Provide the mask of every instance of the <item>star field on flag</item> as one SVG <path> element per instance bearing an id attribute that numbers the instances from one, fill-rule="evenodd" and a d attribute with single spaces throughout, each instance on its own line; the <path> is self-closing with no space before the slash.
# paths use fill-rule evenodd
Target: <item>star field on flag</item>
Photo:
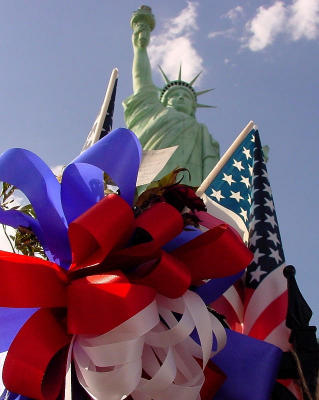
<path id="1" fill-rule="evenodd" d="M 247 269 L 246 280 L 246 285 L 252 288 L 256 288 L 261 281 L 265 279 L 267 275 L 284 262 L 284 256 L 281 244 L 279 229 L 266 167 L 263 158 L 263 154 L 258 132 L 256 130 L 252 130 L 235 152 L 205 192 L 207 196 L 222 206 L 234 212 L 241 217 L 249 233 L 249 248 L 254 254 L 254 260 Z"/>

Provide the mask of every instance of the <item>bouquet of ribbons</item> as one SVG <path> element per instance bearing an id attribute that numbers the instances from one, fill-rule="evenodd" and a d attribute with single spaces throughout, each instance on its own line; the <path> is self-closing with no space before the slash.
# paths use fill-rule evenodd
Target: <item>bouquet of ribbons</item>
<path id="1" fill-rule="evenodd" d="M 0 156 L 0 179 L 17 187 L 27 196 L 34 210 L 35 218 L 16 210 L 0 210 L 0 222 L 15 228 L 24 227 L 32 231 L 42 245 L 47 259 L 0 251 L 0 324 L 7 327 L 0 341 L 1 351 L 7 351 L 3 372 L 3 381 L 8 391 L 34 399 L 52 400 L 77 398 L 74 393 L 74 379 L 89 398 L 115 400 L 130 398 L 137 400 L 157 400 L 178 399 L 193 400 L 218 398 L 220 390 L 237 390 L 236 399 L 248 399 L 247 394 L 239 388 L 241 380 L 254 378 L 261 370 L 263 375 L 258 383 L 262 394 L 258 399 L 268 399 L 281 354 L 276 347 L 231 331 L 206 307 L 238 279 L 253 256 L 231 227 L 202 211 L 196 215 L 205 227 L 205 232 L 193 227 L 185 230 L 181 211 L 166 200 L 153 203 L 138 213 L 133 212 L 136 181 L 142 153 L 140 144 L 133 133 L 125 129 L 116 129 L 83 153 L 65 168 L 61 184 L 46 164 L 31 151 L 11 148 Z M 104 173 L 108 174 L 119 188 L 119 193 L 104 195 Z M 240 371 L 234 372 L 233 365 L 239 362 Z"/>

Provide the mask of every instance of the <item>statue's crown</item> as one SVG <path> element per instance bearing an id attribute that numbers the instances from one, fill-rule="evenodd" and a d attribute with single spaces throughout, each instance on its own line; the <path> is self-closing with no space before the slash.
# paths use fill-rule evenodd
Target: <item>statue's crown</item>
<path id="1" fill-rule="evenodd" d="M 163 77 L 166 84 L 161 91 L 160 96 L 160 100 L 162 101 L 166 93 L 173 87 L 179 86 L 188 89 L 191 93 L 194 99 L 197 108 L 216 108 L 213 106 L 211 106 L 197 103 L 197 97 L 202 94 L 206 93 L 214 89 L 201 90 L 203 91 L 196 92 L 192 85 L 193 85 L 196 80 L 200 76 L 201 72 L 196 75 L 190 82 L 183 81 L 181 78 L 181 65 L 180 67 L 178 77 L 176 80 L 169 80 L 167 76 L 164 72 L 160 66 L 159 67 L 160 71 Z"/>

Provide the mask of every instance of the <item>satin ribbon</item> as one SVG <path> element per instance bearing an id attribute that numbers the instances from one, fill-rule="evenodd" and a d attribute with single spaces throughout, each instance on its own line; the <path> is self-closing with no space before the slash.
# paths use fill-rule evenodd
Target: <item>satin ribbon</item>
<path id="1" fill-rule="evenodd" d="M 227 328 L 227 343 L 223 350 L 215 356 L 213 360 L 227 375 L 227 379 L 214 397 L 214 400 L 223 400 L 227 399 L 238 400 L 268 400 L 271 396 L 273 388 L 282 356 L 282 350 L 276 346 L 239 333 L 231 330 Z"/>
<path id="2" fill-rule="evenodd" d="M 222 262 L 225 269 L 222 274 L 227 274 L 226 269 L 242 269 L 250 262 L 251 254 L 243 244 L 238 245 L 238 239 L 229 234 L 226 226 L 218 227 L 217 232 L 209 231 L 196 239 L 183 246 L 187 258 L 178 250 L 169 255 L 160 248 L 180 233 L 183 227 L 182 217 L 176 209 L 165 203 L 156 204 L 135 220 L 128 204 L 117 195 L 109 195 L 71 223 L 69 230 L 69 237 L 72 248 L 72 265 L 68 274 L 56 264 L 39 259 L 2 252 L 0 259 L 0 275 L 5 288 L 18 284 L 18 291 L 14 294 L 9 290 L 3 293 L 0 305 L 10 307 L 43 307 L 30 318 L 17 335 L 9 350 L 4 367 L 4 382 L 9 389 L 33 398 L 54 399 L 63 387 L 65 358 L 72 334 L 78 335 L 74 345 L 74 352 L 79 380 L 89 393 L 95 390 L 96 379 L 102 386 L 105 365 L 94 367 L 94 373 L 90 379 L 84 373 L 94 361 L 83 356 L 83 346 L 78 347 L 83 335 L 112 335 L 113 331 L 141 313 L 148 311 L 147 318 L 151 331 L 143 338 L 145 345 L 135 335 L 131 342 L 135 378 L 126 379 L 128 360 L 112 360 L 124 366 L 119 380 L 124 388 L 116 386 L 114 377 L 106 380 L 115 383 L 114 396 L 118 396 L 120 390 L 133 390 L 137 399 L 142 395 L 146 398 L 161 398 L 179 393 L 188 398 L 196 399 L 204 380 L 202 370 L 193 364 L 189 373 L 185 369 L 194 355 L 203 357 L 203 368 L 210 358 L 212 345 L 212 330 L 217 340 L 217 349 L 223 348 L 225 335 L 216 318 L 211 330 L 203 323 L 209 314 L 199 296 L 187 290 L 192 280 L 220 276 L 218 269 Z M 236 249 L 236 268 L 233 264 L 226 265 L 225 260 L 209 262 L 215 249 L 211 241 L 216 240 L 217 245 Z M 135 228 L 146 230 L 152 241 L 122 248 L 127 243 Z M 192 353 L 188 349 L 193 345 L 189 335 L 195 327 L 201 340 L 201 351 L 195 347 Z M 170 328 L 175 311 L 183 316 L 177 326 L 168 330 L 158 319 L 159 314 Z M 148 355 L 145 362 L 141 351 L 147 344 L 151 349 L 153 356 Z M 195 271 L 194 261 L 198 246 L 203 250 Z M 143 364 L 143 369 L 152 379 L 141 378 L 141 368 L 135 363 Z M 163 372 L 153 372 L 158 359 L 162 363 L 158 370 Z M 178 385 L 180 373 L 184 374 L 184 381 Z M 155 298 L 158 310 L 152 309 Z M 157 377 L 163 373 L 165 377 L 164 381 Z M 112 365 L 114 374 L 119 370 Z M 154 369 L 147 371 L 154 363 Z M 165 332 L 155 332 L 159 329 Z"/>

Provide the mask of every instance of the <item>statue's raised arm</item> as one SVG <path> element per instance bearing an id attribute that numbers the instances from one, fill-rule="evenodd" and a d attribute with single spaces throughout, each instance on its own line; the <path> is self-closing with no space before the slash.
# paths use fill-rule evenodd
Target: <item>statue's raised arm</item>
<path id="1" fill-rule="evenodd" d="M 151 8 L 147 6 L 141 6 L 138 10 L 133 13 L 131 20 L 131 25 L 133 32 L 132 37 L 132 41 L 134 52 L 133 66 L 132 70 L 133 84 L 133 90 L 135 94 L 142 88 L 153 84 L 151 73 L 151 67 L 147 52 L 147 47 L 150 40 L 150 34 L 155 26 L 155 19 L 151 11 Z"/>
<path id="2" fill-rule="evenodd" d="M 183 183 L 195 187 L 199 186 L 217 162 L 219 158 L 219 145 L 212 137 L 206 126 L 196 120 L 195 114 L 198 107 L 209 107 L 197 102 L 198 97 L 210 90 L 195 91 L 193 85 L 199 75 L 198 73 L 189 83 L 182 79 L 182 72 L 180 67 L 177 79 L 170 80 L 165 73 L 161 70 L 165 83 L 162 89 L 157 88 L 152 82 L 151 67 L 147 52 L 151 32 L 155 26 L 155 20 L 150 7 L 142 6 L 132 14 L 131 25 L 133 32 L 132 38 L 134 54 L 132 73 L 133 83 L 133 94 L 123 101 L 125 120 L 127 127 L 137 135 L 144 150 L 162 149 L 173 146 L 179 146 L 156 179 L 160 179 L 174 169 L 179 167 L 188 169 L 190 173 L 184 176 Z"/>

